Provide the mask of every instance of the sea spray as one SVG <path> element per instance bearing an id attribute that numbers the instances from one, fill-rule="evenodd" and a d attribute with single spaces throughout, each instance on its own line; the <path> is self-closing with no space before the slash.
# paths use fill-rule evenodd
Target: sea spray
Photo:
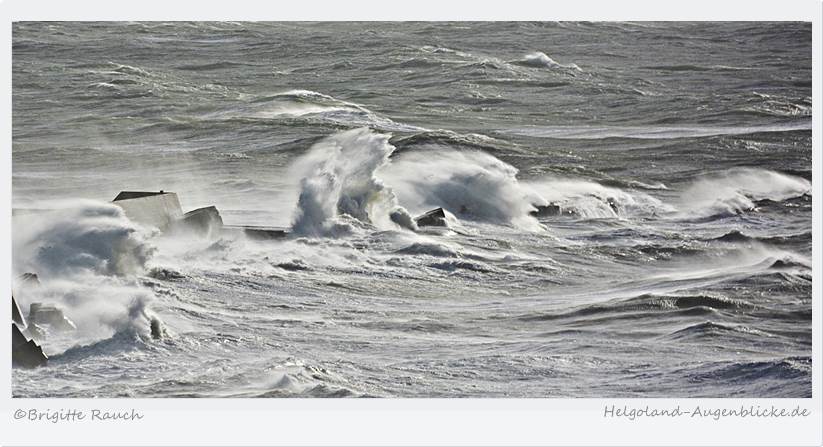
<path id="1" fill-rule="evenodd" d="M 21 305 L 27 309 L 31 302 L 41 302 L 56 305 L 76 324 L 77 330 L 67 342 L 71 345 L 88 343 L 109 337 L 115 333 L 130 332 L 149 335 L 151 319 L 158 318 L 151 309 L 151 303 L 156 299 L 152 291 L 140 285 L 137 278 L 112 277 L 96 275 L 87 272 L 68 276 L 44 279 L 41 286 L 34 290 L 25 290 L 15 295 L 21 297 Z M 59 347 L 50 339 L 50 347 Z"/>
<path id="2" fill-rule="evenodd" d="M 699 176 L 685 185 L 675 197 L 665 202 L 644 192 L 606 186 L 593 181 L 574 178 L 548 177 L 523 183 L 543 200 L 557 204 L 563 209 L 574 215 L 585 218 L 671 217 L 677 218 L 690 217 L 703 218 L 713 216 L 732 215 L 755 209 L 757 201 L 764 200 L 781 201 L 811 193 L 811 183 L 805 179 L 758 168 L 735 168 Z"/>
<path id="3" fill-rule="evenodd" d="M 399 206 L 395 193 L 376 177 L 376 171 L 390 163 L 389 156 L 395 148 L 387 142 L 391 135 L 376 134 L 365 127 L 335 134 L 314 145 L 308 153 L 295 163 L 294 168 L 301 176 L 297 208 L 293 223 L 294 232 L 301 235 L 328 235 L 351 229 L 337 217 L 347 215 L 361 222 L 371 224 L 383 229 L 402 227 L 415 230 L 413 221 L 406 210 Z"/>
<path id="4" fill-rule="evenodd" d="M 154 252 L 145 229 L 132 223 L 116 205 L 93 201 L 73 201 L 60 204 L 61 208 L 48 212 L 15 217 L 13 224 L 13 253 L 15 273 L 32 272 L 37 273 L 41 282 L 40 287 L 26 287 L 20 283 L 15 290 L 15 297 L 25 310 L 34 302 L 54 304 L 63 309 L 68 317 L 76 323 L 78 330 L 62 342 L 70 345 L 95 341 L 123 331 L 148 332 L 150 319 L 157 318 L 148 308 L 154 297 L 151 291 L 140 285 L 138 276 L 145 270 L 146 264 Z M 49 349 L 58 349 L 61 343 L 50 338 Z"/>
<path id="5" fill-rule="evenodd" d="M 592 181 L 574 178 L 552 177 L 546 177 L 539 180 L 524 183 L 547 202 L 556 204 L 567 213 L 587 219 L 639 217 L 648 217 L 671 212 L 673 208 L 648 194 L 637 191 L 627 191 L 622 189 L 602 185 Z"/>
<path id="6" fill-rule="evenodd" d="M 442 207 L 461 218 L 515 226 L 529 230 L 542 230 L 541 226 L 529 213 L 534 210 L 534 204 L 540 204 L 545 201 L 518 181 L 516 168 L 488 154 L 474 151 L 444 150 L 402 153 L 392 164 L 380 172 L 383 178 L 390 184 L 404 205 L 416 211 L 422 211 L 437 207 Z"/>
<path id="7" fill-rule="evenodd" d="M 14 263 L 17 275 L 32 270 L 43 276 L 57 276 L 87 271 L 103 275 L 117 275 L 139 273 L 154 250 L 146 241 L 147 235 L 144 230 L 127 219 L 121 208 L 111 204 L 93 201 L 77 201 L 64 204 L 63 208 L 41 214 L 16 217 L 13 237 Z"/>
<path id="8" fill-rule="evenodd" d="M 720 215 L 731 215 L 754 209 L 757 201 L 764 200 L 781 201 L 811 193 L 811 183 L 805 179 L 759 168 L 735 168 L 702 176 L 694 180 L 684 191 L 678 200 L 677 207 L 683 217 L 706 217 Z"/>

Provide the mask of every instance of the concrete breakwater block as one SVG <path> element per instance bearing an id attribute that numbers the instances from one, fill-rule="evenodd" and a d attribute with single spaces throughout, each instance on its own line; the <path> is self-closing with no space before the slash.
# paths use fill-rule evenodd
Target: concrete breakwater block
<path id="1" fill-rule="evenodd" d="M 419 227 L 426 226 L 435 226 L 444 227 L 448 226 L 445 213 L 443 208 L 437 208 L 423 214 L 419 216 L 414 219 L 416 223 Z"/>
<path id="2" fill-rule="evenodd" d="M 19 307 L 19 306 L 12 295 L 12 319 L 14 323 L 16 323 L 22 327 L 26 327 L 26 322 Z"/>
<path id="3" fill-rule="evenodd" d="M 286 229 L 273 227 L 257 226 L 223 226 L 224 233 L 231 234 L 242 234 L 250 239 L 257 240 L 268 240 L 285 238 L 289 233 Z"/>
<path id="4" fill-rule="evenodd" d="M 12 362 L 13 366 L 26 367 L 31 368 L 47 364 L 48 357 L 43 353 L 42 349 L 33 339 L 29 340 L 23 333 L 26 327 L 26 322 L 14 297 L 12 295 Z"/>
<path id="5" fill-rule="evenodd" d="M 181 219 L 175 223 L 175 228 L 186 231 L 190 231 L 200 235 L 207 236 L 219 233 L 223 227 L 223 221 L 219 212 L 215 206 L 208 206 L 190 211 L 184 214 Z"/>
<path id="6" fill-rule="evenodd" d="M 121 191 L 112 202 L 122 208 L 128 218 L 137 223 L 158 228 L 162 232 L 181 233 L 192 233 L 202 236 L 209 237 L 219 234 L 242 234 L 250 239 L 261 240 L 279 239 L 287 236 L 289 231 L 283 228 L 260 226 L 236 225 L 230 226 L 224 225 L 221 215 L 216 206 L 207 206 L 183 213 L 176 193 L 162 191 L 156 192 L 132 191 Z"/>
<path id="7" fill-rule="evenodd" d="M 41 347 L 33 340 L 27 339 L 18 326 L 12 322 L 12 362 L 13 366 L 32 368 L 47 364 L 48 358 L 43 352 Z"/>
<path id="8" fill-rule="evenodd" d="M 531 216 L 539 218 L 546 217 L 552 217 L 561 215 L 561 210 L 560 206 L 554 203 L 551 203 L 547 205 L 533 205 L 535 209 L 529 213 Z"/>
<path id="9" fill-rule="evenodd" d="M 172 224 L 184 215 L 178 198 L 175 193 L 161 191 L 157 192 L 123 191 L 116 196 L 112 202 L 122 208 L 126 216 L 133 221 L 143 225 L 155 227 L 162 231 L 168 230 Z"/>
<path id="10" fill-rule="evenodd" d="M 69 319 L 65 316 L 62 310 L 53 305 L 49 305 L 41 303 L 31 303 L 29 312 L 28 319 L 30 325 L 36 325 L 47 326 L 51 329 L 58 331 L 69 331 L 76 330 L 76 325 Z"/>

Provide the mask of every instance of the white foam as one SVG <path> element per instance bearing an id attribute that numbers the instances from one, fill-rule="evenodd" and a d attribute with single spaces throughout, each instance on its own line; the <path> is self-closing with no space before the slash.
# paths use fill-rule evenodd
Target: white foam
<path id="1" fill-rule="evenodd" d="M 92 201 L 72 201 L 53 211 L 15 217 L 13 221 L 14 273 L 33 272 L 40 277 L 41 286 L 19 286 L 14 295 L 25 310 L 33 301 L 59 305 L 77 326 L 77 331 L 54 340 L 50 338 L 49 346 L 52 351 L 67 348 L 74 344 L 91 342 L 125 330 L 148 333 L 150 319 L 154 317 L 148 307 L 154 295 L 139 284 L 136 276 L 144 271 L 147 262 L 154 252 L 153 247 L 148 244 L 146 230 L 134 224 L 125 217 L 121 208 L 108 203 Z"/>
<path id="2" fill-rule="evenodd" d="M 147 235 L 144 230 L 127 219 L 120 207 L 108 203 L 92 201 L 76 201 L 61 209 L 45 213 L 15 217 L 13 228 L 14 266 L 18 274 L 27 271 L 33 271 L 43 275 L 60 275 L 87 271 L 103 275 L 131 274 L 141 271 L 153 250 L 146 242 Z"/>
<path id="3" fill-rule="evenodd" d="M 596 139 L 617 138 L 640 139 L 665 139 L 694 138 L 723 135 L 740 135 L 769 132 L 786 132 L 811 129 L 811 121 L 772 125 L 748 126 L 627 126 L 620 127 L 614 126 L 543 126 L 515 128 L 500 130 L 500 133 L 543 138 L 566 139 Z"/>
<path id="4" fill-rule="evenodd" d="M 520 184 L 517 178 L 517 169 L 490 155 L 474 151 L 444 150 L 403 153 L 390 165 L 381 170 L 381 175 L 393 188 L 403 205 L 417 212 L 427 211 L 432 208 L 441 207 L 460 217 L 501 224 L 513 225 L 523 229 L 539 231 L 543 227 L 528 213 L 533 210 L 534 192 Z"/>
<path id="5" fill-rule="evenodd" d="M 346 214 L 358 220 L 384 229 L 397 228 L 401 225 L 410 226 L 411 218 L 404 208 L 400 207 L 392 190 L 376 177 L 376 171 L 389 163 L 389 156 L 395 148 L 388 143 L 389 135 L 376 134 L 367 129 L 361 128 L 335 134 L 314 145 L 309 152 L 298 160 L 291 168 L 299 177 L 300 191 L 293 226 L 295 233 L 305 235 L 328 235 L 341 229 L 338 215 Z"/>
<path id="6" fill-rule="evenodd" d="M 528 186 L 536 192 L 543 199 L 543 203 L 535 203 L 541 205 L 553 203 L 561 206 L 564 211 L 570 211 L 584 218 L 645 217 L 674 210 L 657 199 L 645 193 L 636 191 L 630 192 L 616 188 L 604 186 L 592 181 L 564 178 L 545 178 L 538 181 L 527 182 Z"/>
<path id="7" fill-rule="evenodd" d="M 737 168 L 718 173 L 704 176 L 694 181 L 680 196 L 677 207 L 683 217 L 703 217 L 721 214 L 735 214 L 755 208 L 755 201 L 764 200 L 782 201 L 788 199 L 811 193 L 811 183 L 803 178 L 787 175 L 759 168 Z"/>
<path id="8" fill-rule="evenodd" d="M 575 63 L 563 64 L 557 62 L 543 52 L 535 52 L 525 55 L 522 59 L 517 62 L 521 65 L 532 67 L 545 68 L 555 68 L 572 69 L 578 71 L 582 71 Z"/>
<path id="9" fill-rule="evenodd" d="M 349 126 L 365 126 L 390 131 L 422 131 L 426 129 L 415 126 L 398 123 L 386 117 L 374 112 L 359 104 L 338 99 L 325 94 L 309 90 L 290 90 L 272 95 L 255 101 L 238 109 L 216 114 L 222 117 L 238 117 L 271 119 L 288 118 L 298 118 L 311 119 Z"/>

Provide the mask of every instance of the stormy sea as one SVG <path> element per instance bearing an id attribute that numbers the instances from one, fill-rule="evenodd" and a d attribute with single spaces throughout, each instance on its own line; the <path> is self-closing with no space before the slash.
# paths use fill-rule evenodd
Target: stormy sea
<path id="1" fill-rule="evenodd" d="M 46 366 L 13 369 L 12 392 L 22 397 L 811 397 L 812 295 L 812 28 L 810 23 L 436 22 L 219 22 L 17 22 L 13 24 L 12 277 L 14 298 L 29 319 L 28 333 L 49 357 Z M 225 225 L 282 228 L 285 237 L 257 238 L 246 233 L 166 231 L 129 217 L 113 200 L 120 191 L 176 192 L 183 212 L 214 205 Z M 63 312 L 65 324 L 34 324 L 32 303 Z M 442 207 L 432 226 L 416 217 Z"/>

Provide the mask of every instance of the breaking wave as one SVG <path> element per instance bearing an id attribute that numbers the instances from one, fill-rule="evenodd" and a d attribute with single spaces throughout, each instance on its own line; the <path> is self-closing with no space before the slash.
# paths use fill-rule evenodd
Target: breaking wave
<path id="1" fill-rule="evenodd" d="M 290 119 L 296 119 L 330 125 L 350 127 L 360 127 L 365 126 L 386 131 L 412 132 L 427 130 L 420 127 L 399 123 L 378 114 L 358 104 L 338 99 L 325 94 L 308 90 L 291 90 L 271 95 L 255 98 L 246 105 L 237 109 L 219 113 L 213 116 L 219 118 Z"/>
<path id="2" fill-rule="evenodd" d="M 411 229 L 415 228 L 412 218 L 405 209 L 399 206 L 393 191 L 385 186 L 375 175 L 376 171 L 389 163 L 389 156 L 395 148 L 388 143 L 389 136 L 376 134 L 366 129 L 356 129 L 336 134 L 314 145 L 309 152 L 296 162 L 294 169 L 301 176 L 299 197 L 293 227 L 295 233 L 303 235 L 323 235 L 341 231 L 346 227 L 336 218 L 341 214 L 346 214 L 362 222 L 369 223 L 381 228 L 395 228 L 399 226 Z"/>
<path id="3" fill-rule="evenodd" d="M 20 217 L 22 223 L 15 225 L 14 244 L 15 267 L 19 269 L 18 274 L 27 271 L 34 271 L 44 275 L 60 275 L 88 271 L 96 274 L 109 275 L 133 274 L 141 272 L 154 249 L 146 242 L 147 233 L 126 218 L 121 208 L 115 205 L 99 202 L 85 201 L 72 204 L 65 208 L 43 214 Z"/>
<path id="4" fill-rule="evenodd" d="M 536 191 L 544 201 L 539 205 L 546 205 L 552 203 L 560 206 L 564 213 L 586 218 L 645 217 L 652 216 L 673 211 L 672 207 L 645 193 L 637 191 L 629 192 L 622 189 L 606 186 L 590 181 L 565 178 L 555 178 L 529 182 L 529 187 Z"/>
<path id="5" fill-rule="evenodd" d="M 77 327 L 77 333 L 70 343 L 91 343 L 122 332 L 148 333 L 151 320 L 160 321 L 149 308 L 154 296 L 151 291 L 141 286 L 135 276 L 143 273 L 155 250 L 147 241 L 145 230 L 129 221 L 119 206 L 95 201 L 78 201 L 63 204 L 64 208 L 17 218 L 13 237 L 15 274 L 26 272 L 36 273 L 41 281 L 36 286 L 21 284 L 15 289 L 15 296 L 23 309 L 35 302 L 57 305 Z M 50 354 L 70 347 L 50 338 L 49 344 Z"/>
<path id="6" fill-rule="evenodd" d="M 732 215 L 756 209 L 756 201 L 767 200 L 779 202 L 811 193 L 811 182 L 805 179 L 758 168 L 736 168 L 724 172 L 703 176 L 692 183 L 681 195 L 678 206 L 682 217 L 707 217 L 721 215 Z"/>
<path id="7" fill-rule="evenodd" d="M 540 68 L 555 68 L 570 69 L 578 71 L 582 71 L 575 63 L 563 64 L 559 63 L 542 52 L 536 52 L 525 55 L 522 59 L 512 62 L 519 65 Z"/>
<path id="8" fill-rule="evenodd" d="M 469 219 L 516 226 L 524 229 L 541 230 L 541 226 L 529 213 L 534 210 L 532 203 L 540 200 L 531 189 L 519 182 L 516 168 L 488 154 L 472 151 L 439 150 L 403 153 L 389 166 L 380 173 L 390 183 L 403 204 L 414 211 L 422 211 L 437 207 L 441 207 L 458 216 Z"/>

